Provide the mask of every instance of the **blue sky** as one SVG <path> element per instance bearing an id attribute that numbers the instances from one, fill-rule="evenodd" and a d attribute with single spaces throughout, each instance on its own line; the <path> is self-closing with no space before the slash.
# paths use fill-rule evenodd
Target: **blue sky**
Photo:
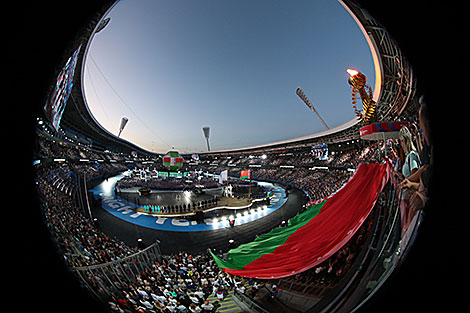
<path id="1" fill-rule="evenodd" d="M 211 127 L 210 145 L 212 150 L 236 148 L 272 142 L 307 135 L 324 130 L 323 125 L 296 95 L 295 91 L 300 85 L 329 127 L 336 127 L 354 118 L 346 69 L 350 67 L 362 71 L 368 78 L 368 84 L 373 87 L 375 79 L 372 57 L 366 41 L 358 26 L 339 2 L 333 0 L 311 1 L 276 1 L 254 0 L 247 1 L 179 0 L 121 0 L 110 12 L 111 21 L 105 29 L 95 35 L 90 46 L 86 61 L 84 78 L 86 99 L 91 112 L 103 127 L 117 135 L 121 116 L 128 116 L 129 122 L 120 136 L 152 152 L 165 153 L 173 147 L 183 153 L 207 151 L 201 127 L 207 125 Z"/>

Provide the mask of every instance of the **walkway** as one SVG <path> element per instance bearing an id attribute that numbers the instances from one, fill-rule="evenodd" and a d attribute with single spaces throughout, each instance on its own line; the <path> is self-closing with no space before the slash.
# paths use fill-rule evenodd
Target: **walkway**
<path id="1" fill-rule="evenodd" d="M 220 306 L 217 310 L 216 312 L 229 313 L 234 313 L 245 312 L 234 300 L 232 296 L 234 292 L 233 290 L 229 292 L 229 294 L 221 301 L 219 301 Z M 219 300 L 217 298 L 214 294 L 212 294 L 206 299 L 212 304 Z"/>

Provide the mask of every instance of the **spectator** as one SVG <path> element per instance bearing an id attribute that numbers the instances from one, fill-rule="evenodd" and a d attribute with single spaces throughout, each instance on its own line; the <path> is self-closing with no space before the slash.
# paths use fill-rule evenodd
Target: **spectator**
<path id="1" fill-rule="evenodd" d="M 405 178 L 407 178 L 412 174 L 416 172 L 420 167 L 420 159 L 415 147 L 413 143 L 412 135 L 407 127 L 402 127 L 399 132 L 399 139 L 400 145 L 404 153 L 405 157 L 402 166 L 402 173 Z"/>
<path id="2" fill-rule="evenodd" d="M 144 298 L 140 300 L 140 303 L 146 307 L 148 309 L 153 309 L 153 305 L 146 299 Z"/>
<path id="3" fill-rule="evenodd" d="M 269 292 L 268 301 L 271 302 L 272 302 L 274 298 L 278 295 L 278 290 L 276 285 L 272 285 L 272 287 L 270 291 Z"/>
<path id="4" fill-rule="evenodd" d="M 205 297 L 205 295 L 203 291 L 202 292 L 202 288 L 199 288 L 195 293 L 194 291 L 194 295 L 195 295 L 200 299 L 198 300 L 202 300 L 203 301 Z"/>
<path id="5" fill-rule="evenodd" d="M 213 311 L 214 307 L 214 305 L 212 305 L 207 299 L 201 306 L 201 307 L 203 310 L 203 312 L 208 313 Z"/>
<path id="6" fill-rule="evenodd" d="M 144 291 L 142 287 L 139 287 L 137 290 L 138 293 L 145 299 L 149 299 L 149 296 L 145 290 Z"/>
<path id="7" fill-rule="evenodd" d="M 180 312 L 187 312 L 187 310 L 186 306 L 185 306 L 179 302 L 177 302 L 176 307 L 177 311 Z"/>
<path id="8" fill-rule="evenodd" d="M 193 313 L 200 313 L 202 311 L 201 308 L 193 303 L 189 306 L 189 311 Z"/>
<path id="9" fill-rule="evenodd" d="M 192 302 L 197 305 L 198 303 L 199 305 L 199 301 L 198 297 L 194 296 L 193 294 L 189 294 L 189 297 Z"/>
<path id="10" fill-rule="evenodd" d="M 410 214 L 413 214 L 417 211 L 424 208 L 428 200 L 428 189 L 430 184 L 433 167 L 433 158 L 432 139 L 429 115 L 429 109 L 426 103 L 421 98 L 420 101 L 421 106 L 419 112 L 419 123 L 423 134 L 424 142 L 430 149 L 430 153 L 429 164 L 426 164 L 399 184 L 399 189 L 406 188 L 411 190 L 412 194 L 410 198 Z"/>

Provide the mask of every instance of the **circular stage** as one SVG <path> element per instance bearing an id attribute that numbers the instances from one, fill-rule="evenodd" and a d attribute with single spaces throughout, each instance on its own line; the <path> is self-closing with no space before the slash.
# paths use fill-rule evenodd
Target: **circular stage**
<path id="1" fill-rule="evenodd" d="M 151 196 L 138 197 L 138 187 L 134 190 L 120 191 L 118 196 L 115 191 L 116 183 L 127 175 L 123 173 L 116 176 L 109 178 L 90 190 L 94 195 L 95 199 L 101 202 L 102 208 L 117 218 L 136 225 L 157 230 L 185 232 L 192 232 L 209 231 L 231 227 L 229 220 L 233 219 L 233 227 L 252 222 L 277 210 L 287 201 L 285 190 L 281 187 L 267 182 L 255 181 L 258 185 L 263 187 L 270 195 L 268 204 L 262 199 L 232 198 L 222 198 L 222 188 L 203 190 L 202 194 L 195 195 L 187 191 L 152 191 Z M 150 209 L 150 203 L 161 201 L 165 203 L 183 203 L 198 202 L 202 200 L 207 201 L 219 197 L 217 202 L 201 210 L 204 215 L 200 220 L 196 222 L 194 212 L 158 212 L 153 209 L 155 205 Z"/>

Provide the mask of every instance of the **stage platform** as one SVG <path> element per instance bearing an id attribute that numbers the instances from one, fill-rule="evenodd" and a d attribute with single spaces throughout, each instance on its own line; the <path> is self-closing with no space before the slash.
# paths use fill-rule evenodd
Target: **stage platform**
<path id="1" fill-rule="evenodd" d="M 165 212 L 151 211 L 144 206 L 137 206 L 134 210 L 138 212 L 154 216 L 167 217 L 180 217 L 185 218 L 190 217 L 196 215 L 196 212 L 209 213 L 218 210 L 240 210 L 250 208 L 254 203 L 267 200 L 265 198 L 261 199 L 237 198 L 233 198 L 221 197 L 217 202 L 217 203 L 206 208 L 191 210 L 187 212 Z"/>
<path id="2" fill-rule="evenodd" d="M 240 199 L 226 200 L 229 206 L 224 206 L 220 199 L 218 204 L 219 208 L 212 209 L 209 216 L 203 216 L 202 221 L 197 221 L 187 216 L 181 216 L 173 217 L 166 215 L 147 214 L 142 212 L 140 202 L 147 197 L 125 196 L 125 193 L 121 192 L 124 198 L 115 194 L 115 186 L 118 180 L 122 179 L 126 175 L 120 174 L 104 181 L 91 190 L 96 200 L 100 200 L 102 208 L 114 216 L 129 223 L 136 224 L 134 225 L 157 230 L 180 232 L 190 232 L 211 231 L 229 227 L 233 228 L 244 224 L 253 222 L 278 210 L 287 200 L 286 194 L 284 188 L 278 185 L 266 182 L 256 182 L 266 190 L 270 191 L 272 195 L 269 204 L 261 204 L 257 202 L 250 204 L 247 199 Z M 200 201 L 206 197 L 211 200 L 217 193 L 221 195 L 221 189 L 217 190 L 207 190 L 202 194 L 194 196 L 187 192 L 159 192 L 153 194 L 161 203 L 170 204 L 175 204 L 183 202 Z M 235 219 L 234 226 L 230 226 L 229 221 L 229 215 L 233 215 Z M 242 205 L 236 208 L 237 203 Z"/>
<path id="3" fill-rule="evenodd" d="M 189 253 L 198 253 L 203 252 L 208 248 L 221 249 L 223 252 L 228 250 L 229 240 L 235 240 L 235 245 L 253 241 L 257 235 L 268 232 L 273 228 L 279 225 L 282 220 L 286 221 L 296 215 L 302 206 L 308 202 L 308 198 L 304 192 L 294 188 L 289 190 L 288 197 L 282 206 L 278 209 L 267 215 L 261 216 L 251 222 L 241 224 L 234 227 L 225 227 L 216 229 L 209 231 L 195 231 L 191 232 L 179 231 L 168 231 L 140 226 L 120 218 L 99 206 L 92 207 L 92 213 L 93 217 L 97 218 L 99 228 L 109 236 L 114 237 L 125 242 L 127 245 L 134 246 L 137 244 L 137 239 L 143 239 L 144 244 L 150 244 L 159 240 L 162 253 L 167 254 L 176 253 L 179 251 L 185 251 Z M 279 184 L 274 184 L 284 190 L 285 185 Z"/>
<path id="4" fill-rule="evenodd" d="M 157 216 L 166 217 L 181 217 L 183 218 L 193 216 L 198 211 L 204 213 L 212 212 L 216 210 L 221 210 L 225 209 L 230 210 L 245 209 L 251 207 L 255 202 L 266 201 L 267 197 L 255 196 L 264 194 L 264 188 L 252 186 L 253 199 L 249 199 L 248 186 L 236 189 L 240 192 L 234 192 L 232 197 L 228 197 L 224 196 L 222 187 L 195 191 L 153 190 L 147 195 L 140 195 L 138 187 L 116 190 L 113 192 L 120 198 L 138 205 L 134 210 L 141 213 Z M 201 205 L 199 209 L 194 209 L 195 205 L 201 202 L 206 202 L 206 205 Z M 170 207 L 178 207 L 175 209 L 167 209 Z M 270 200 L 275 195 L 270 195 Z"/>

